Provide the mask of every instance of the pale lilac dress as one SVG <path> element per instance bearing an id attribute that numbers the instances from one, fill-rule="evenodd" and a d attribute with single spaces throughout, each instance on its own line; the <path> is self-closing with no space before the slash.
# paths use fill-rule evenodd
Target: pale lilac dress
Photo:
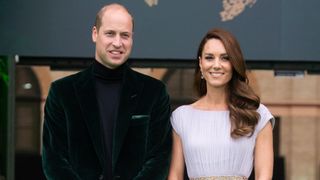
<path id="1" fill-rule="evenodd" d="M 253 161 L 254 149 L 257 136 L 260 130 L 270 121 L 274 127 L 274 118 L 267 108 L 261 103 L 257 111 L 261 116 L 253 134 L 251 137 L 243 137 L 236 139 L 231 138 L 230 133 L 229 111 L 216 111 L 196 109 L 190 105 L 184 105 L 179 107 L 172 113 L 171 122 L 174 130 L 179 136 L 182 142 L 184 157 L 189 178 L 193 178 L 217 176 L 240 176 L 249 177 L 253 168 Z"/>

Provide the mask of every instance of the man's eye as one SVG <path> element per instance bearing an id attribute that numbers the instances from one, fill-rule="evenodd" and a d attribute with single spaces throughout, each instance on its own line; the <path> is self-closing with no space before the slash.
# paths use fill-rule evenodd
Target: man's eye
<path id="1" fill-rule="evenodd" d="M 121 34 L 122 38 L 127 39 L 131 36 L 128 34 L 122 34 L 122 36 Z"/>
<path id="2" fill-rule="evenodd" d="M 113 36 L 115 34 L 112 32 L 105 32 L 105 35 L 109 36 Z"/>

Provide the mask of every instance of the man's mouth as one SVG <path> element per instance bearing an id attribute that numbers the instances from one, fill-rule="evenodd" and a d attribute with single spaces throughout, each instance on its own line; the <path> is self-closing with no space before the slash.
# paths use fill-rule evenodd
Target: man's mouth
<path id="1" fill-rule="evenodd" d="M 110 54 L 117 55 L 123 54 L 123 52 L 122 51 L 118 51 L 113 50 L 109 51 Z"/>

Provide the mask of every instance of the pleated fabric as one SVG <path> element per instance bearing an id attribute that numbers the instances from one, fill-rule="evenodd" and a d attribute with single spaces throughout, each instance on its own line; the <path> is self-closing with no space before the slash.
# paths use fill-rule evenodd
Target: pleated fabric
<path id="1" fill-rule="evenodd" d="M 253 156 L 256 138 L 260 130 L 270 121 L 274 126 L 274 118 L 267 108 L 262 103 L 256 111 L 260 113 L 260 118 L 253 134 L 251 137 L 243 137 L 235 139 L 231 138 L 230 132 L 231 130 L 231 125 L 229 117 L 229 111 L 216 111 L 196 109 L 190 105 L 185 105 L 178 107 L 172 114 L 171 121 L 174 131 L 178 134 L 182 142 L 184 157 L 189 178 L 194 178 L 216 176 L 243 176 L 248 178 L 250 176 L 253 166 Z"/>

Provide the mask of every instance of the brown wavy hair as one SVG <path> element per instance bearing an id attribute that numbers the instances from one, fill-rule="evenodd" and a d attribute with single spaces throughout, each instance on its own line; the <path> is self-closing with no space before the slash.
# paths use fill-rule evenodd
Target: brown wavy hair
<path id="1" fill-rule="evenodd" d="M 197 55 L 197 59 L 202 56 L 202 52 L 207 41 L 213 38 L 220 40 L 223 44 L 230 59 L 233 69 L 233 74 L 231 79 L 227 87 L 227 94 L 228 108 L 230 112 L 230 119 L 232 127 L 231 136 L 234 138 L 245 136 L 251 136 L 260 117 L 259 113 L 256 111 L 260 104 L 260 99 L 254 92 L 249 85 L 249 81 L 246 74 L 246 67 L 242 53 L 238 42 L 234 36 L 229 32 L 223 29 L 212 29 L 204 36 L 199 45 Z M 195 61 L 197 62 L 195 71 L 194 82 L 194 87 L 197 93 L 200 97 L 204 96 L 207 92 L 206 80 L 201 79 L 201 73 L 199 63 L 199 61 Z"/>

